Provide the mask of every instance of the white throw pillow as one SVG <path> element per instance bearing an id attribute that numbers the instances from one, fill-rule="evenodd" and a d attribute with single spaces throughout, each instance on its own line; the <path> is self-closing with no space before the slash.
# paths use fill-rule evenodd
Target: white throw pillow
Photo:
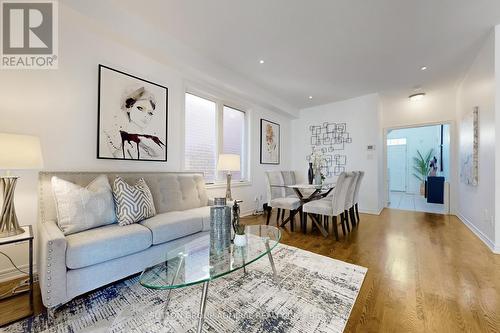
<path id="1" fill-rule="evenodd" d="M 115 201 L 117 221 L 122 226 L 135 223 L 154 216 L 156 212 L 151 192 L 144 179 L 140 178 L 133 186 L 128 184 L 120 177 L 116 177 L 113 186 L 113 193 Z"/>
<path id="2" fill-rule="evenodd" d="M 116 217 L 113 197 L 111 187 L 105 175 L 100 175 L 95 179 L 86 187 L 81 186 L 54 176 L 51 180 L 55 200 L 58 219 L 58 225 L 65 235 L 67 235 L 116 222 Z"/>

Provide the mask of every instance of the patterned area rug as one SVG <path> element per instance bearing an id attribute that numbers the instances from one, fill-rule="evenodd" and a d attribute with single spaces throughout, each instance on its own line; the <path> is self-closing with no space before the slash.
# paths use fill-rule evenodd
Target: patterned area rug
<path id="1" fill-rule="evenodd" d="M 272 251 L 281 284 L 281 290 L 274 282 L 270 265 L 266 256 L 248 266 L 246 276 L 242 270 L 210 282 L 204 326 L 204 332 L 343 332 L 364 279 L 367 269 L 284 245 L 279 245 Z M 22 332 L 195 332 L 201 294 L 201 285 L 194 286 L 173 290 L 167 318 L 164 324 L 161 320 L 162 308 L 167 291 L 155 291 L 140 286 L 137 276 L 74 300 L 58 310 L 50 323 L 44 314 L 25 320 L 4 328 L 7 333 Z"/>

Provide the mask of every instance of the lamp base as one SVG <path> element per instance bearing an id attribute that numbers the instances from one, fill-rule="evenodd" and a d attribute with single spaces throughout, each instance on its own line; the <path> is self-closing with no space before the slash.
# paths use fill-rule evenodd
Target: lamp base
<path id="1" fill-rule="evenodd" d="M 231 179 L 232 177 L 230 172 L 227 173 L 227 177 L 226 196 L 226 200 L 231 201 L 232 201 L 231 184 Z"/>
<path id="2" fill-rule="evenodd" d="M 3 189 L 3 206 L 0 215 L 0 238 L 11 237 L 22 233 L 25 231 L 19 225 L 15 211 L 14 202 L 14 193 L 18 177 L 6 176 L 8 177 L 0 177 L 0 183 Z"/>
<path id="3" fill-rule="evenodd" d="M 21 234 L 25 232 L 26 231 L 22 228 L 19 229 L 6 232 L 0 232 L 0 238 L 3 238 L 15 236 Z"/>

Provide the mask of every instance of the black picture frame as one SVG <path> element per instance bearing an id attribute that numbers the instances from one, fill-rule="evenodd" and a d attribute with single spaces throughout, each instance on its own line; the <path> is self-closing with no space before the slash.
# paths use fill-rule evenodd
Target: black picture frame
<path id="1" fill-rule="evenodd" d="M 105 65 L 99 64 L 98 67 L 98 84 L 97 113 L 97 144 L 96 155 L 97 159 L 111 160 L 132 161 L 166 162 L 168 161 L 168 88 L 164 86 L 148 80 L 132 75 Z M 102 110 L 102 95 L 101 97 L 102 89 L 102 74 L 103 70 L 109 70 L 127 77 L 131 79 L 141 81 L 153 86 L 164 89 L 165 101 L 164 99 L 165 107 L 165 121 L 164 136 L 165 140 L 164 145 L 165 152 L 164 153 L 164 158 L 159 159 L 129 158 L 121 157 L 123 158 L 102 156 L 101 151 L 101 124 L 102 126 L 101 115 L 107 110 Z"/>
<path id="2" fill-rule="evenodd" d="M 260 121 L 260 164 L 273 165 L 278 165 L 280 164 L 281 152 L 281 135 L 280 124 L 274 122 L 266 119 L 261 118 Z M 269 123 L 275 126 L 277 126 L 278 130 L 278 133 L 276 137 L 278 138 L 277 149 L 277 161 L 275 162 L 264 161 L 263 159 L 263 155 L 264 151 L 263 146 L 264 141 L 263 136 L 263 130 L 265 123 Z"/>

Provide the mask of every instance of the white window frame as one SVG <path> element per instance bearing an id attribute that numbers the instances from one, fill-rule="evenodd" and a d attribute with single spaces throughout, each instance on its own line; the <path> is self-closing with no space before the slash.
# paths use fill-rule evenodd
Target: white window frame
<path id="1" fill-rule="evenodd" d="M 242 176 L 241 180 L 232 180 L 232 186 L 242 186 L 251 185 L 249 137 L 250 129 L 250 108 L 246 107 L 244 103 L 231 102 L 232 98 L 223 98 L 219 97 L 215 94 L 208 93 L 204 90 L 191 87 L 187 87 L 184 91 L 183 97 L 182 118 L 182 150 L 183 154 L 181 159 L 182 169 L 186 169 L 185 159 L 186 153 L 185 138 L 186 134 L 185 117 L 185 107 L 186 94 L 190 94 L 210 101 L 216 103 L 216 131 L 217 135 L 216 142 L 216 150 L 217 152 L 216 163 L 219 155 L 222 153 L 223 141 L 223 112 L 224 106 L 231 108 L 244 113 L 244 128 L 242 153 L 241 160 L 242 170 L 240 171 Z M 226 186 L 226 178 L 224 177 L 220 179 L 216 178 L 214 182 L 205 183 L 207 188 L 221 188 Z M 217 171 L 216 176 L 217 177 L 219 173 Z"/>

